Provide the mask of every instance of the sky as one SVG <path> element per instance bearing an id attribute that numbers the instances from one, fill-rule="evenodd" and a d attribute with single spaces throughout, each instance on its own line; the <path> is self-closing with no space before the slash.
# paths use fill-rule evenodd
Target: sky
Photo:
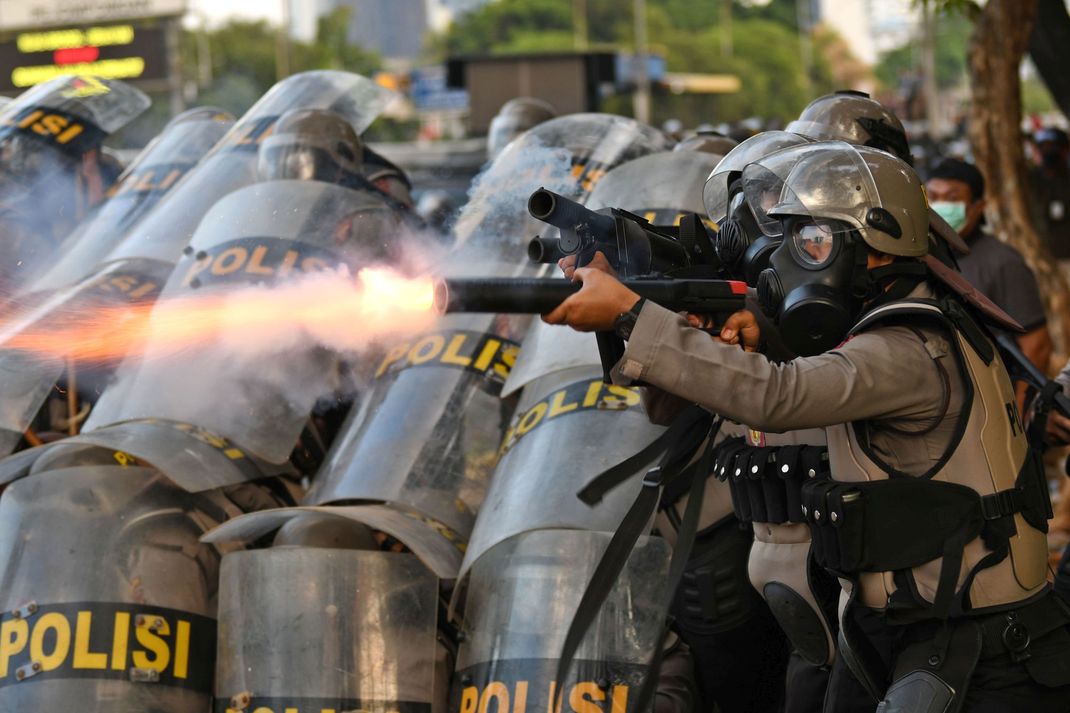
<path id="1" fill-rule="evenodd" d="M 266 18 L 277 22 L 282 16 L 282 0 L 190 0 L 190 6 L 191 14 L 195 16 L 199 13 L 203 13 L 211 23 L 220 22 L 231 16 L 242 16 L 248 18 Z M 304 0 L 292 0 L 295 6 Z"/>

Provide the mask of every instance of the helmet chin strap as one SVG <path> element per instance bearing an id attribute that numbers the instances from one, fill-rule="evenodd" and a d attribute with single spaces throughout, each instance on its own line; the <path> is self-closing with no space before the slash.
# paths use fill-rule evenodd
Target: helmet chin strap
<path id="1" fill-rule="evenodd" d="M 919 261 L 895 261 L 889 264 L 867 270 L 870 282 L 876 292 L 865 301 L 870 308 L 893 301 L 905 298 L 927 277 L 927 267 Z"/>

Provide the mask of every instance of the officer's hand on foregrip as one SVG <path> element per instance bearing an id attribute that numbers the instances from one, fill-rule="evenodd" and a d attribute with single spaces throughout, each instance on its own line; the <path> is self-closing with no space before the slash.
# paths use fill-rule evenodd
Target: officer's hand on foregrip
<path id="1" fill-rule="evenodd" d="M 606 257 L 601 251 L 597 251 L 591 261 L 583 266 L 599 270 L 617 278 L 617 273 Z M 578 256 L 574 254 L 565 256 L 558 261 L 558 265 L 567 279 L 574 279 L 574 274 L 578 264 Z"/>
<path id="2" fill-rule="evenodd" d="M 572 279 L 583 283 L 582 289 L 569 297 L 550 313 L 543 315 L 542 319 L 549 324 L 566 324 L 579 331 L 612 331 L 617 316 L 631 309 L 640 298 L 638 294 L 624 285 L 612 275 L 592 266 L 574 269 Z"/>

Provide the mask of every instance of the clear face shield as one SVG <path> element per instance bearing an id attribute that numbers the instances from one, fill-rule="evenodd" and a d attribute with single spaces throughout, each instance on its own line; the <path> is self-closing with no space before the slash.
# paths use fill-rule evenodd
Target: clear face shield
<path id="1" fill-rule="evenodd" d="M 341 176 L 341 170 L 325 152 L 317 148 L 290 144 L 266 145 L 261 150 L 258 159 L 258 175 L 263 181 L 291 180 L 311 181 L 316 180 L 331 183 L 337 183 Z"/>
<path id="2" fill-rule="evenodd" d="M 805 143 L 810 143 L 810 139 L 792 133 L 781 131 L 769 131 L 751 137 L 734 148 L 719 162 L 705 183 L 703 191 L 703 200 L 707 213 L 712 220 L 719 223 L 730 215 L 730 203 L 735 191 L 731 190 L 734 179 L 750 164 L 778 151 Z"/>

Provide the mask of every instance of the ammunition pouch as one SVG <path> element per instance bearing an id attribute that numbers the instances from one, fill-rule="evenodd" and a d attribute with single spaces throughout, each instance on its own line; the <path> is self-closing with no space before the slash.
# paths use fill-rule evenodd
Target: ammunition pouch
<path id="1" fill-rule="evenodd" d="M 749 445 L 743 438 L 731 438 L 719 445 L 715 458 L 714 475 L 720 480 L 729 484 L 736 516 L 741 522 L 759 522 L 777 524 L 805 521 L 801 508 L 801 487 L 808 479 L 828 474 L 828 451 L 822 446 L 793 445 L 774 447 L 758 447 Z"/>
<path id="2" fill-rule="evenodd" d="M 962 614 L 968 607 L 968 591 L 976 573 L 1005 559 L 1009 552 L 1009 538 L 1017 533 L 1013 516 L 1019 512 L 1031 525 L 1051 510 L 1047 492 L 1032 475 L 1028 458 L 1015 488 L 982 496 L 965 485 L 919 478 L 899 477 L 881 481 L 842 483 L 819 477 L 802 485 L 802 509 L 811 530 L 815 560 L 825 568 L 846 579 L 855 579 L 861 572 L 894 572 L 898 587 L 887 603 L 889 623 L 905 623 Z M 943 558 L 933 603 L 916 596 L 914 587 L 902 577 L 909 577 L 909 569 Z M 992 553 L 980 560 L 959 591 L 958 582 L 965 546 L 980 535 Z"/>

